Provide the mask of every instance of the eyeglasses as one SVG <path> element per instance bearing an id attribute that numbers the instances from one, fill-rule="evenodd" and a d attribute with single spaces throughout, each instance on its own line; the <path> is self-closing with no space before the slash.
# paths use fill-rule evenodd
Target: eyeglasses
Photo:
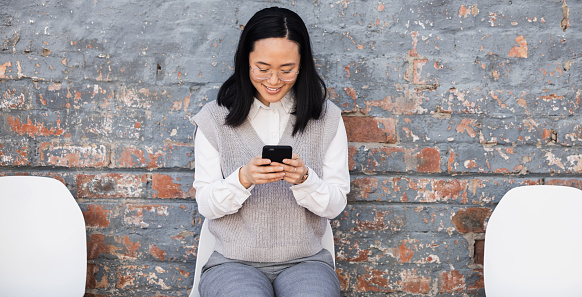
<path id="1" fill-rule="evenodd" d="M 257 68 L 251 68 L 251 72 L 252 72 L 254 78 L 260 80 L 265 80 L 269 79 L 272 75 L 274 71 Z M 290 70 L 291 71 L 281 71 L 277 72 L 277 77 L 278 75 L 279 80 L 287 82 L 292 81 L 298 76 L 299 72 Z"/>

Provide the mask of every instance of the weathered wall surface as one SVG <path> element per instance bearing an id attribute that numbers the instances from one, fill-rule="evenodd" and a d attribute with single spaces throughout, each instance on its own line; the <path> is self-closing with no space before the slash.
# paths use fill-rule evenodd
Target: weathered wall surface
<path id="1" fill-rule="evenodd" d="M 89 265 L 86 296 L 186 296 L 191 286 L 201 218 L 190 188 L 195 174 L 191 116 L 216 96 L 218 86 L 231 74 L 234 49 L 242 26 L 260 8 L 277 5 L 294 9 L 305 19 L 311 33 L 317 64 L 328 85 L 332 100 L 342 108 L 349 138 L 352 190 L 346 211 L 332 222 L 336 237 L 337 269 L 345 296 L 484 296 L 482 266 L 483 239 L 488 217 L 504 193 L 512 187 L 530 184 L 559 184 L 582 188 L 582 95 L 580 58 L 582 46 L 580 30 L 582 3 L 574 0 L 454 1 L 437 0 L 427 1 L 217 1 L 66 1 L 0 0 L 0 175 L 38 175 L 55 177 L 65 183 L 78 200 L 87 224 Z"/>

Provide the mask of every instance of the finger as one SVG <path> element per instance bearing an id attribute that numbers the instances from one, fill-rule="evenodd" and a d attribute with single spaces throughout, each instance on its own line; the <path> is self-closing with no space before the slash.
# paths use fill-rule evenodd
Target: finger
<path id="1" fill-rule="evenodd" d="M 300 176 L 301 174 L 301 168 L 303 167 L 299 166 L 298 167 L 291 165 L 284 165 L 285 170 L 286 174 L 292 177 Z"/>
<path id="2" fill-rule="evenodd" d="M 255 181 L 261 181 L 270 180 L 274 179 L 279 180 L 282 178 L 283 168 L 279 166 L 256 166 L 252 172 L 252 176 Z"/>
<path id="3" fill-rule="evenodd" d="M 294 177 L 290 175 L 287 175 L 282 179 L 291 184 L 297 184 L 300 180 L 300 178 L 298 177 Z"/>
<path id="4" fill-rule="evenodd" d="M 284 178 L 285 174 L 282 172 L 278 173 L 273 173 L 265 174 L 261 174 L 259 178 L 256 179 L 258 185 L 259 184 L 268 183 L 276 181 L 278 181 Z"/>
<path id="5" fill-rule="evenodd" d="M 253 161 L 253 164 L 257 166 L 261 166 L 268 165 L 272 163 L 270 159 L 255 158 Z"/>
<path id="6" fill-rule="evenodd" d="M 283 162 L 285 164 L 294 167 L 300 167 L 301 165 L 301 159 L 284 159 Z"/>
<path id="7" fill-rule="evenodd" d="M 259 170 L 263 173 L 268 173 L 281 172 L 285 171 L 285 167 L 282 164 L 274 163 L 269 164 L 271 165 L 258 167 L 258 171 Z"/>

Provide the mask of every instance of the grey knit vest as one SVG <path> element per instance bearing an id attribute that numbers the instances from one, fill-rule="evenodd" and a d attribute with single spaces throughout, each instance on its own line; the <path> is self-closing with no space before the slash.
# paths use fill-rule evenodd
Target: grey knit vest
<path id="1" fill-rule="evenodd" d="M 256 262 L 280 262 L 314 255 L 322 249 L 321 240 L 326 228 L 327 220 L 314 214 L 305 208 L 298 205 L 290 189 L 290 184 L 282 181 L 254 186 L 251 195 L 237 212 L 208 222 L 210 231 L 216 238 L 215 250 L 228 258 Z M 224 178 L 245 164 L 252 158 L 262 153 L 263 143 L 248 120 L 238 127 L 231 127 L 223 124 L 228 111 L 214 101 L 206 104 L 194 118 L 197 128 L 201 130 L 220 155 L 220 165 Z M 295 122 L 295 115 L 291 116 L 279 143 L 283 145 L 290 145 L 293 149 L 318 176 L 322 176 L 322 165 L 325 153 L 336 133 L 341 114 L 340 109 L 329 101 L 326 101 L 322 115 L 319 120 L 310 120 L 304 132 L 292 136 L 293 126 Z"/>

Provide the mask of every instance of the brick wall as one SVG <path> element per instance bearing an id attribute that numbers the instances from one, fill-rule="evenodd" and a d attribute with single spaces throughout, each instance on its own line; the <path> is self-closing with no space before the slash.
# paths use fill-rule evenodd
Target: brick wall
<path id="1" fill-rule="evenodd" d="M 257 9 L 278 4 L 301 13 L 310 30 L 317 64 L 328 85 L 331 99 L 343 110 L 348 135 L 352 189 L 346 211 L 332 222 L 336 236 L 337 270 L 345 296 L 484 296 L 482 265 L 484 234 L 488 217 L 504 193 L 515 186 L 534 184 L 558 184 L 582 188 L 582 94 L 580 62 L 582 39 L 579 31 L 582 3 L 573 0 L 533 1 L 348 1 L 180 1 L 31 1 L 0 0 L 0 175 L 50 175 L 66 184 L 78 201 L 87 221 L 89 267 L 86 296 L 187 296 L 192 283 L 198 236 L 201 223 L 191 185 L 194 178 L 193 116 L 207 102 L 215 98 L 219 86 L 232 71 L 232 58 L 241 28 Z"/>

